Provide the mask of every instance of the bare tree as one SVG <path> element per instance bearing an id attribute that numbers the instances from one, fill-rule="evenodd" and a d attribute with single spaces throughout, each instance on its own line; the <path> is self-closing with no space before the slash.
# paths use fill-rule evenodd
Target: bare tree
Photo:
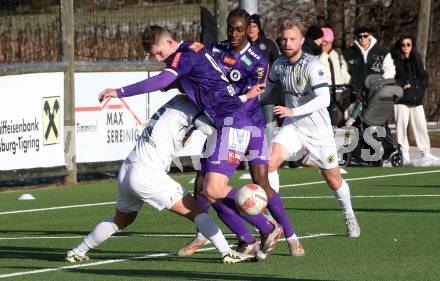
<path id="1" fill-rule="evenodd" d="M 327 10 L 328 12 L 328 22 L 329 26 L 333 29 L 334 33 L 334 46 L 339 49 L 343 48 L 344 28 L 344 1 L 340 0 L 328 0 Z"/>

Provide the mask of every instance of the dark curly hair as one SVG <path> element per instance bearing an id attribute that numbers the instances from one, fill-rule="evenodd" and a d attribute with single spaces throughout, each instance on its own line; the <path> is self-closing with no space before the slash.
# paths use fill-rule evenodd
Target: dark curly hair
<path id="1" fill-rule="evenodd" d="M 227 18 L 227 22 L 229 22 L 230 19 L 234 17 L 240 17 L 245 19 L 247 25 L 249 25 L 250 19 L 250 14 L 245 10 L 240 8 L 236 8 L 229 13 Z"/>

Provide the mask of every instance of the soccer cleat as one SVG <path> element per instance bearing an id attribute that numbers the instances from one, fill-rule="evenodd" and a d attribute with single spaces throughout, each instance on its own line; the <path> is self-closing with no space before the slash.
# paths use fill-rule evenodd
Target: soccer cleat
<path id="1" fill-rule="evenodd" d="M 211 243 L 208 239 L 204 238 L 199 238 L 199 236 L 197 234 L 196 237 L 191 241 L 179 250 L 177 254 L 179 256 L 189 256 L 193 254 L 195 252 L 202 247 Z"/>
<path id="2" fill-rule="evenodd" d="M 65 260 L 72 263 L 85 261 L 89 260 L 89 257 L 85 255 L 83 256 L 80 255 L 76 253 L 72 250 L 68 251 Z"/>
<path id="3" fill-rule="evenodd" d="M 267 254 L 273 251 L 279 239 L 283 233 L 283 229 L 282 229 L 281 225 L 277 224 L 274 225 L 274 230 L 267 236 L 266 237 L 262 235 L 261 238 L 261 249 L 263 253 Z"/>
<path id="4" fill-rule="evenodd" d="M 288 247 L 289 247 L 290 255 L 297 257 L 304 256 L 305 254 L 304 248 L 303 247 L 298 238 L 289 238 L 291 239 L 287 239 Z"/>
<path id="5" fill-rule="evenodd" d="M 345 222 L 347 229 L 347 234 L 349 237 L 356 238 L 360 236 L 361 229 L 355 217 L 353 217 L 346 219 Z"/>
<path id="6" fill-rule="evenodd" d="M 230 250 L 229 252 L 225 253 L 222 254 L 222 259 L 224 264 L 239 263 L 244 262 L 255 261 L 255 256 L 253 255 L 240 253 L 234 250 Z"/>
<path id="7" fill-rule="evenodd" d="M 260 250 L 260 246 L 259 241 L 254 242 L 256 243 L 248 244 L 244 242 L 240 241 L 239 241 L 236 248 L 235 247 L 235 251 L 244 254 L 254 255 Z"/>

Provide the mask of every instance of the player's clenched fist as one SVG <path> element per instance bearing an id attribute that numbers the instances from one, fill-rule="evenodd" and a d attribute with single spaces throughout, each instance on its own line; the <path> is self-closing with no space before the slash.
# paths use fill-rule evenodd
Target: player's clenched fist
<path id="1" fill-rule="evenodd" d="M 266 84 L 264 83 L 262 84 L 257 84 L 252 87 L 251 88 L 246 94 L 246 100 L 248 100 L 256 97 L 262 93 L 263 93 L 266 86 Z"/>
<path id="2" fill-rule="evenodd" d="M 115 89 L 111 89 L 109 88 L 100 93 L 98 98 L 99 102 L 102 102 L 104 99 L 109 98 L 113 98 L 117 97 L 117 93 Z"/>

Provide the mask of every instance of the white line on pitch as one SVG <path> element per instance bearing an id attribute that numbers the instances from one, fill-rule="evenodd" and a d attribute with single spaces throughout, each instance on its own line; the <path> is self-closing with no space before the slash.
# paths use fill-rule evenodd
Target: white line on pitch
<path id="1" fill-rule="evenodd" d="M 94 203 L 77 205 L 61 206 L 56 207 L 42 208 L 36 209 L 20 210 L 14 211 L 0 212 L 0 215 L 10 214 L 23 213 L 34 212 L 50 210 L 66 209 L 73 208 L 87 207 L 96 206 L 107 205 L 114 204 L 117 202 L 111 202 Z"/>
<path id="2" fill-rule="evenodd" d="M 374 176 L 364 177 L 354 178 L 350 178 L 344 180 L 346 181 L 356 181 L 361 180 L 376 179 L 381 178 L 396 177 L 403 176 L 418 175 L 423 174 L 440 173 L 440 170 L 433 170 L 431 171 L 425 171 L 419 172 L 405 173 L 391 174 Z M 294 184 L 280 185 L 280 189 L 282 187 L 289 187 L 302 186 L 319 184 L 326 183 L 325 181 L 316 181 L 314 182 L 302 183 Z"/>
<path id="3" fill-rule="evenodd" d="M 36 209 L 22 210 L 12 211 L 0 212 L 0 215 L 12 214 L 32 212 L 63 209 L 74 208 L 87 207 L 104 205 L 115 204 L 115 202 L 105 202 L 101 203 L 96 203 L 77 205 L 64 206 L 44 208 Z M 440 170 L 435 170 L 431 171 L 427 171 L 408 173 L 392 174 L 376 176 L 354 178 L 344 179 L 347 181 L 352 181 L 372 179 L 390 177 L 406 176 L 415 175 L 434 173 L 439 173 Z M 325 181 L 315 181 L 317 182 L 300 183 L 296 184 L 282 185 L 279 187 L 289 187 L 302 186 L 320 184 L 325 183 Z"/>
<path id="4" fill-rule="evenodd" d="M 27 271 L 23 272 L 19 272 L 4 274 L 0 275 L 0 278 L 3 278 L 19 276 L 42 273 L 65 270 L 66 269 L 72 269 L 84 267 L 88 267 L 115 263 L 128 261 L 133 260 L 139 260 L 155 258 L 170 256 L 175 256 L 175 253 L 159 253 L 157 254 L 150 254 L 141 256 L 137 256 L 121 259 L 114 259 L 95 262 L 65 266 L 35 270 Z M 314 238 L 326 236 L 333 236 L 337 234 L 329 233 L 318 233 L 320 234 L 315 234 L 299 237 L 299 239 Z M 212 250 L 216 249 L 213 247 L 209 248 L 205 248 L 198 251 L 203 252 Z M 184 258 L 181 259 L 184 261 Z"/>
<path id="5" fill-rule="evenodd" d="M 151 237 L 172 238 L 193 238 L 195 234 L 130 234 L 126 235 L 122 234 L 122 235 L 111 236 L 110 238 L 120 238 L 143 237 Z M 74 236 L 35 236 L 13 237 L 0 237 L 0 240 L 35 240 L 56 239 L 74 239 L 83 238 L 86 236 L 84 235 L 76 235 Z M 232 236 L 230 237 L 235 236 L 235 234 L 229 233 L 224 233 L 224 236 L 227 237 Z"/>
<path id="6" fill-rule="evenodd" d="M 440 197 L 440 194 L 420 194 L 422 195 L 414 194 L 402 194 L 398 195 L 363 195 L 351 196 L 351 198 L 399 198 L 404 198 L 423 197 Z M 326 199 L 330 198 L 334 199 L 336 197 L 332 196 L 286 196 L 280 198 L 285 199 Z"/>

